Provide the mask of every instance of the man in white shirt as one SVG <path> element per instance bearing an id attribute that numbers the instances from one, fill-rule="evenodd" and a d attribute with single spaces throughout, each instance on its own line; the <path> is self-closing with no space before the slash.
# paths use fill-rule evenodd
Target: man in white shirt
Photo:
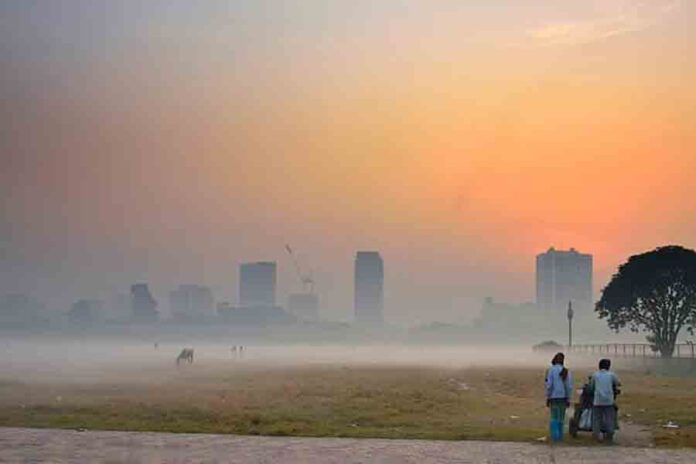
<path id="1" fill-rule="evenodd" d="M 592 416 L 592 432 L 593 436 L 596 440 L 600 440 L 601 434 L 604 434 L 604 440 L 610 443 L 613 441 L 613 437 L 616 426 L 616 417 L 615 396 L 621 383 L 618 378 L 614 373 L 610 371 L 611 363 L 610 359 L 602 359 L 599 363 L 599 370 L 594 373 L 591 378 L 590 387 L 594 394 Z"/>

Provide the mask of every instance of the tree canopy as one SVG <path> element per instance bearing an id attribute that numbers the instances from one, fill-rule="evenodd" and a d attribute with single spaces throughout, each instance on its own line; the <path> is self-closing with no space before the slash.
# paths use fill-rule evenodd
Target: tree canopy
<path id="1" fill-rule="evenodd" d="M 627 262 L 620 266 L 618 271 L 604 289 L 595 309 L 601 319 L 606 319 L 610 328 L 617 332 L 624 327 L 634 332 L 643 332 L 648 333 L 647 339 L 663 357 L 671 357 L 680 331 L 686 328 L 692 335 L 696 324 L 696 252 L 679 246 L 664 246 L 652 251 L 630 257 Z"/>

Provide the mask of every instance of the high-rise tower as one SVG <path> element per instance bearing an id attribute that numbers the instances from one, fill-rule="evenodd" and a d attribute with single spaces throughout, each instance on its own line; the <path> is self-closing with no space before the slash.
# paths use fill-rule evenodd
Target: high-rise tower
<path id="1" fill-rule="evenodd" d="M 378 252 L 370 251 L 358 251 L 355 259 L 354 280 L 354 301 L 355 323 L 362 326 L 380 327 L 384 324 L 383 308 L 384 304 L 383 299 L 383 289 L 384 275 L 383 260 Z"/>
<path id="2" fill-rule="evenodd" d="M 552 311 L 560 311 L 565 315 L 570 301 L 574 308 L 581 310 L 591 309 L 593 305 L 592 278 L 593 255 L 580 253 L 573 248 L 568 251 L 555 250 L 552 246 L 546 253 L 539 254 L 536 258 L 536 286 L 537 304 L 540 308 Z"/>
<path id="3" fill-rule="evenodd" d="M 276 262 L 256 262 L 254 263 L 245 263 L 240 266 L 240 273 L 239 302 L 241 307 L 251 307 L 255 306 L 266 307 L 274 307 L 276 303 Z"/>

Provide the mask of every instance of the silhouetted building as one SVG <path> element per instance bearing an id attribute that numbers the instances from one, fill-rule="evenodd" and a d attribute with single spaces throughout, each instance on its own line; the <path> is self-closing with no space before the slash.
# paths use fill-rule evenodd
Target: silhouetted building
<path id="1" fill-rule="evenodd" d="M 555 250 L 552 246 L 546 253 L 539 254 L 536 258 L 536 284 L 537 306 L 543 309 L 551 311 L 562 311 L 565 316 L 569 301 L 573 302 L 574 309 L 588 309 L 593 307 L 592 277 L 593 259 L 591 254 L 582 254 L 572 248 L 568 251 Z"/>
<path id="2" fill-rule="evenodd" d="M 265 305 L 259 306 L 234 307 L 228 304 L 224 304 L 217 307 L 218 314 L 222 322 L 237 325 L 241 325 L 257 327 L 263 327 L 292 324 L 296 321 L 296 317 L 286 312 L 283 308 L 276 306 L 269 306 Z"/>
<path id="3" fill-rule="evenodd" d="M 354 300 L 355 322 L 360 325 L 378 327 L 382 326 L 384 322 L 383 311 L 383 283 L 384 279 L 383 260 L 378 252 L 373 252 L 361 251 L 356 254 L 354 273 Z"/>
<path id="4" fill-rule="evenodd" d="M 156 300 L 152 297 L 147 284 L 141 284 L 135 284 L 131 286 L 131 306 L 133 313 L 133 319 L 137 322 L 156 322 L 160 313 L 156 310 L 157 304 Z"/>
<path id="5" fill-rule="evenodd" d="M 276 303 L 275 295 L 276 289 L 276 262 L 256 262 L 254 263 L 245 263 L 240 266 L 239 297 L 239 302 L 241 307 L 250 307 L 254 306 L 263 307 L 274 307 Z"/>
<path id="6" fill-rule="evenodd" d="M 41 316 L 42 306 L 28 295 L 17 293 L 11 293 L 3 296 L 0 300 L 0 328 L 28 328 L 40 325 L 46 322 Z"/>
<path id="7" fill-rule="evenodd" d="M 306 321 L 316 321 L 319 316 L 318 312 L 319 308 L 319 300 L 317 295 L 313 293 L 294 293 L 289 295 L 288 299 L 287 308 L 290 313 L 299 318 Z"/>
<path id="8" fill-rule="evenodd" d="M 222 302 L 218 302 L 216 305 L 216 311 L 219 317 L 226 313 L 234 309 L 234 307 L 230 302 L 224 301 Z"/>
<path id="9" fill-rule="evenodd" d="M 538 311 L 537 305 L 531 302 L 519 304 L 513 304 L 494 300 L 492 297 L 486 297 L 483 302 L 480 315 L 473 322 L 472 326 L 478 330 L 483 329 L 500 337 L 505 337 L 510 340 L 511 336 L 521 332 L 522 335 L 536 334 L 535 329 L 544 325 L 544 319 L 546 315 Z"/>
<path id="10" fill-rule="evenodd" d="M 170 307 L 172 315 L 175 319 L 189 321 L 200 321 L 213 315 L 215 307 L 214 297 L 210 288 L 203 286 L 188 284 L 182 284 L 176 289 L 169 294 L 170 300 Z"/>
<path id="11" fill-rule="evenodd" d="M 69 324 L 80 327 L 90 327 L 103 320 L 103 301 L 97 300 L 79 299 L 67 313 Z"/>

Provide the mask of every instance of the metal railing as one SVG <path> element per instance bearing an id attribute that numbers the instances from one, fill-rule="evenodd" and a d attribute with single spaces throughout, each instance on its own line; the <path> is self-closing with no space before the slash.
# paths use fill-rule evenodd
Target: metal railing
<path id="1" fill-rule="evenodd" d="M 576 344 L 566 347 L 567 352 L 594 354 L 604 354 L 616 356 L 639 357 L 661 357 L 660 351 L 653 351 L 652 345 L 645 343 L 604 343 L 602 344 Z M 692 358 L 696 359 L 696 344 L 692 343 L 681 343 L 675 345 L 673 357 L 680 358 Z"/>

